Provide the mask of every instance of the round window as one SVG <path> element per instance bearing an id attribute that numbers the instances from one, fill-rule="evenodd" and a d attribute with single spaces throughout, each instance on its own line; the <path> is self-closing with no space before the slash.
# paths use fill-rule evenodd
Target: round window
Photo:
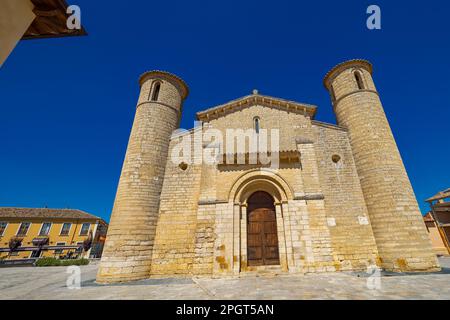
<path id="1" fill-rule="evenodd" d="M 179 165 L 179 168 L 184 171 L 188 168 L 188 166 L 185 162 L 181 162 Z"/>
<path id="2" fill-rule="evenodd" d="M 341 158 L 339 155 L 336 154 L 332 156 L 332 161 L 337 164 L 338 163 L 340 162 Z"/>

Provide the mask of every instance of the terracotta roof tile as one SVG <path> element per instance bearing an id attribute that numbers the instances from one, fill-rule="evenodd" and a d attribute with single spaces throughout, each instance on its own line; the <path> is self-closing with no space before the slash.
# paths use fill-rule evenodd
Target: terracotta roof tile
<path id="1" fill-rule="evenodd" d="M 88 213 L 81 210 L 75 209 L 62 209 L 40 208 L 27 208 L 5 207 L 0 207 L 0 218 L 58 218 L 81 219 L 90 219 L 101 220 L 101 218 Z"/>

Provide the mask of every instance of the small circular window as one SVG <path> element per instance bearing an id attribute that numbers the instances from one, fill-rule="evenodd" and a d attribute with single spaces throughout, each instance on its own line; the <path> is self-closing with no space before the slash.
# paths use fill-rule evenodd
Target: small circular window
<path id="1" fill-rule="evenodd" d="M 188 166 L 185 162 L 181 162 L 179 165 L 179 168 L 184 171 L 188 168 Z"/>
<path id="2" fill-rule="evenodd" d="M 332 156 L 332 161 L 337 164 L 338 163 L 340 162 L 341 158 L 339 155 L 336 154 Z"/>

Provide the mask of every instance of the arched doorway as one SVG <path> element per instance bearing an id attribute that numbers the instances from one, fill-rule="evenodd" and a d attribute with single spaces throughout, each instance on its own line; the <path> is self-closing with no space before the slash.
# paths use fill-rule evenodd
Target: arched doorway
<path id="1" fill-rule="evenodd" d="M 248 198 L 247 205 L 248 203 L 247 234 L 247 250 L 248 266 L 276 265 L 280 264 L 276 218 L 274 199 L 271 195 L 263 191 L 256 191 Z"/>

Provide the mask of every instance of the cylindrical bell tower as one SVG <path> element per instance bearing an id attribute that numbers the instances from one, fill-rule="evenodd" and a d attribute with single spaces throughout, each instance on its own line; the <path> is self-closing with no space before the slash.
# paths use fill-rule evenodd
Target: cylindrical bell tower
<path id="1" fill-rule="evenodd" d="M 106 241 L 97 277 L 97 282 L 104 283 L 126 281 L 147 278 L 150 274 L 151 260 L 159 207 L 159 199 L 162 187 L 168 152 L 170 136 L 179 124 L 183 100 L 188 96 L 188 88 L 184 81 L 172 74 L 160 71 L 152 71 L 143 74 L 139 81 L 141 88 L 133 124 L 119 182 Z"/>
<path id="2" fill-rule="evenodd" d="M 381 267 L 387 270 L 398 271 L 424 271 L 435 270 L 439 268 L 438 262 L 433 250 L 409 179 L 372 78 L 372 65 L 366 60 L 352 60 L 340 64 L 333 68 L 326 76 L 324 80 L 324 85 L 330 93 L 338 124 L 347 128 L 357 170 L 360 180 L 380 257 Z"/>

